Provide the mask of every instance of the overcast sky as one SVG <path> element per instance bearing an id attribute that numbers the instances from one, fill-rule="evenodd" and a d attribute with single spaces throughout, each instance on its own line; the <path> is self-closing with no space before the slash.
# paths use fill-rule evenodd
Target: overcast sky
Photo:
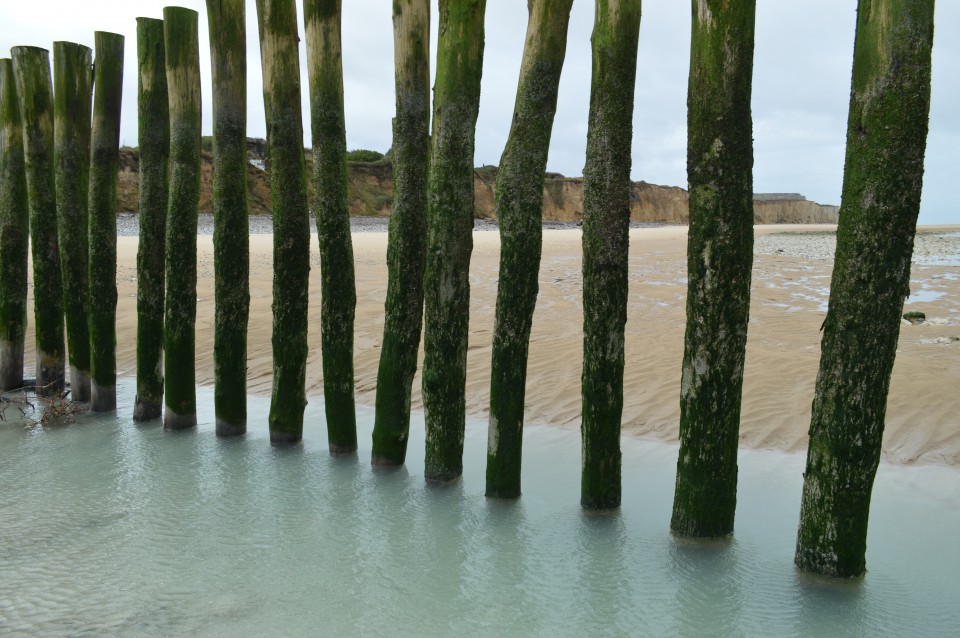
<path id="1" fill-rule="evenodd" d="M 820 203 L 839 204 L 857 0 L 758 0 L 753 98 L 756 192 L 798 192 Z M 690 2 L 683 0 L 643 0 L 635 104 L 632 178 L 654 183 L 685 186 L 685 104 L 689 54 Z M 168 0 L 29 0 L 22 2 L 0 1 L 0 51 L 4 57 L 13 45 L 35 45 L 50 49 L 54 40 L 71 40 L 92 47 L 94 30 L 115 31 L 127 37 L 122 133 L 122 143 L 136 146 L 136 16 L 160 17 Z M 391 0 L 343 0 L 343 49 L 348 147 L 386 151 L 391 142 L 391 119 L 394 113 Z M 941 0 L 937 3 L 933 71 L 933 91 L 921 223 L 960 223 L 960 209 L 955 202 L 960 133 L 960 1 Z M 487 0 L 485 54 L 475 164 L 497 164 L 508 134 L 527 20 L 526 0 Z M 594 3 L 590 0 L 575 0 L 547 170 L 574 176 L 583 174 L 590 78 L 590 41 Z M 265 137 L 260 64 L 254 0 L 248 0 L 248 136 Z M 211 134 L 210 70 L 204 0 L 185 0 L 179 4 L 199 10 L 204 134 Z M 300 42 L 304 113 L 308 116 L 305 42 Z M 432 45 L 436 45 L 436 4 L 434 8 Z M 304 121 L 305 141 L 310 139 L 309 117 Z"/>

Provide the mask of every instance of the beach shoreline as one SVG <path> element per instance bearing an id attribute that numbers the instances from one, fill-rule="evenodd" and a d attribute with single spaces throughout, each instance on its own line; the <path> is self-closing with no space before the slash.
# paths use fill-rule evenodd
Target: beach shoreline
<path id="1" fill-rule="evenodd" d="M 837 227 L 831 225 L 757 226 L 740 437 L 741 448 L 805 451 L 832 261 L 822 244 Z M 903 326 L 889 398 L 882 459 L 890 463 L 960 466 L 960 340 L 960 280 L 955 266 L 915 263 L 907 309 L 926 312 L 925 324 Z M 623 424 L 623 434 L 669 442 L 678 441 L 680 371 L 683 348 L 686 283 L 686 226 L 658 224 L 631 229 L 630 262 Z M 581 276 L 581 232 L 575 228 L 545 228 L 540 276 L 540 293 L 531 336 L 526 403 L 526 423 L 579 428 L 582 333 Z M 355 343 L 356 400 L 361 405 L 374 405 L 387 280 L 385 223 L 379 231 L 353 232 L 357 288 Z M 471 307 L 466 396 L 467 417 L 485 421 L 489 397 L 491 343 L 499 261 L 499 233 L 476 230 L 471 265 Z M 259 232 L 250 236 L 250 321 L 248 335 L 248 393 L 269 397 L 272 380 L 271 329 L 272 235 Z M 120 376 L 135 376 L 137 236 L 118 237 L 117 371 Z M 202 233 L 198 238 L 198 298 L 196 332 L 197 384 L 213 385 L 213 238 Z M 312 399 L 322 395 L 323 382 L 320 358 L 320 269 L 316 234 L 312 236 L 307 374 L 307 393 Z M 950 234 L 950 246 L 960 245 L 960 226 L 922 227 L 921 234 Z M 412 409 L 421 410 L 419 366 L 413 385 Z M 817 246 L 818 255 L 798 253 L 791 246 Z M 26 362 L 34 360 L 33 339 L 27 338 Z M 779 245 L 779 238 L 799 233 L 800 240 Z"/>

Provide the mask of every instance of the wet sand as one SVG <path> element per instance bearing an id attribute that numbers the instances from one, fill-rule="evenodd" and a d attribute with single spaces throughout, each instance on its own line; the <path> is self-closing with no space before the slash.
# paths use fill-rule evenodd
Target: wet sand
<path id="1" fill-rule="evenodd" d="M 740 439 L 742 447 L 802 451 L 805 446 L 832 265 L 829 226 L 758 226 Z M 955 265 L 913 265 L 911 296 L 905 309 L 926 312 L 927 323 L 903 326 L 891 385 L 883 457 L 891 463 L 960 465 L 960 340 L 960 269 Z M 683 349 L 686 282 L 686 226 L 631 229 L 623 432 L 670 442 L 678 439 L 680 368 Z M 582 332 L 581 277 L 581 233 L 577 229 L 545 230 L 539 297 L 531 339 L 526 402 L 526 422 L 579 427 Z M 374 405 L 387 278 L 385 232 L 355 232 L 353 236 L 357 281 L 355 360 L 358 404 Z M 468 416 L 484 419 L 489 398 L 489 373 L 499 254 L 498 232 L 475 232 L 471 273 L 471 317 L 466 396 Z M 251 235 L 251 308 L 249 334 L 249 392 L 268 396 L 271 388 L 271 344 L 272 235 Z M 135 375 L 137 237 L 118 237 L 118 374 Z M 213 261 L 211 236 L 198 237 L 197 383 L 213 384 Z M 320 349 L 320 277 L 317 238 L 312 237 L 307 383 L 309 396 L 319 396 L 323 388 Z M 419 372 L 414 380 L 413 408 L 421 409 Z M 28 339 L 26 361 L 34 361 L 32 338 Z M 323 423 L 307 423 L 308 428 L 323 428 Z M 960 227 L 938 229 L 956 234 Z"/>

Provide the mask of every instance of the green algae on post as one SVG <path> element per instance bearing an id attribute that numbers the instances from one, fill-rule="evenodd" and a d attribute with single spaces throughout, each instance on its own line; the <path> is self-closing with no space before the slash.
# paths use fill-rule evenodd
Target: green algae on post
<path id="1" fill-rule="evenodd" d="M 542 241 L 543 185 L 561 72 L 565 55 L 571 0 L 534 0 L 528 4 L 529 20 L 511 130 L 500 164 L 496 187 L 496 215 L 499 223 L 501 243 L 499 278 L 492 350 L 491 387 L 486 479 L 486 496 L 500 498 L 517 498 L 521 491 L 521 465 L 525 388 L 530 331 L 538 292 L 538 280 Z"/>
<path id="2" fill-rule="evenodd" d="M 835 259 L 828 310 L 823 329 L 820 364 L 815 389 L 795 560 L 802 571 L 837 577 L 859 577 L 866 571 L 865 554 L 871 493 L 880 457 L 890 379 L 895 357 L 904 302 L 909 293 L 912 252 L 921 195 L 930 103 L 931 55 L 934 26 L 934 0 L 860 0 L 857 19 L 843 189 Z"/>
<path id="3" fill-rule="evenodd" d="M 163 388 L 163 353 L 166 223 L 168 188 L 167 179 L 170 141 L 169 128 L 169 111 L 165 65 L 163 20 L 137 17 L 138 82 L 139 204 L 139 229 L 137 265 L 137 387 L 133 418 L 138 422 L 160 418 L 162 414 Z"/>
<path id="4" fill-rule="evenodd" d="M 36 47 L 13 47 L 12 54 L 21 119 L 29 214 L 30 239 L 33 267 L 35 330 L 36 344 L 36 393 L 42 396 L 59 396 L 65 385 L 63 302 L 56 208 L 54 154 L 54 109 L 50 67 L 48 50 Z"/>
<path id="5" fill-rule="evenodd" d="M 347 197 L 347 175 L 341 44 L 341 0 L 305 0 L 304 5 L 312 131 L 314 213 L 318 232 L 321 264 L 321 338 L 324 402 L 330 453 L 339 454 L 354 453 L 357 447 L 354 389 L 353 347 L 356 294 L 351 234 Z"/>
<path id="6" fill-rule="evenodd" d="M 583 296 L 582 447 L 581 505 L 586 509 L 605 510 L 619 507 L 621 500 L 621 468 L 620 433 L 623 399 L 624 333 L 626 317 L 632 124 L 638 40 L 641 11 L 641 0 L 597 0 L 594 31 L 592 37 L 592 79 L 586 157 L 584 170 L 583 257 Z"/>
<path id="7" fill-rule="evenodd" d="M 396 100 L 396 115 L 393 122 L 393 202 L 388 231 L 387 265 L 388 271 L 384 329 L 377 379 L 375 419 L 371 460 L 374 466 L 401 466 L 405 462 L 409 430 L 412 381 L 416 370 L 423 314 L 423 277 L 427 229 L 427 186 L 429 162 L 430 79 L 430 0 L 397 0 L 393 6 Z"/>
<path id="8" fill-rule="evenodd" d="M 216 432 L 218 436 L 235 436 L 246 432 L 247 329 L 249 312 L 249 238 L 247 194 L 246 115 L 246 41 L 244 0 L 206 0 L 211 49 L 213 94 L 213 179 L 215 306 L 214 351 Z"/>
<path id="9" fill-rule="evenodd" d="M 688 159 L 689 205 L 687 317 L 681 388 L 680 445 L 671 529 L 678 536 L 707 538 L 725 536 L 733 533 L 737 484 L 737 455 L 753 254 L 753 156 L 751 98 L 756 0 L 695 0 L 688 93 Z"/>
<path id="10" fill-rule="evenodd" d="M 164 344 L 165 356 L 164 427 L 172 430 L 196 426 L 195 353 L 196 284 L 196 241 L 200 184 L 201 108 L 197 12 L 179 7 L 165 7 L 164 12 L 164 42 L 170 125 L 170 150 L 169 191 L 166 236 L 166 287 Z"/>
<path id="11" fill-rule="evenodd" d="M 26 179 L 23 148 L 23 135 L 12 59 L 0 59 L 0 235 L 0 350 L 0 392 L 20 388 L 23 384 L 24 355 L 27 314 L 28 228 L 29 223 Z"/>
<path id="12" fill-rule="evenodd" d="M 309 219 L 303 139 L 296 4 L 294 0 L 256 0 L 263 78 L 263 91 L 267 130 L 274 234 L 273 323 L 273 383 L 269 421 L 271 443 L 297 443 L 302 437 L 304 410 L 306 406 L 305 381 L 307 349 L 307 318 L 309 270 Z"/>
<path id="13" fill-rule="evenodd" d="M 95 32 L 95 86 L 91 140 L 91 157 L 89 187 L 89 321 L 91 366 L 91 409 L 95 412 L 116 410 L 116 315 L 117 293 L 116 279 L 117 259 L 117 190 L 124 48 L 124 37 L 115 33 Z"/>
<path id="14" fill-rule="evenodd" d="M 469 313 L 469 267 L 473 244 L 474 190 L 473 156 L 483 57 L 485 0 L 440 0 L 436 80 L 434 90 L 434 111 L 428 199 L 428 245 L 424 281 L 425 313 L 424 360 L 422 386 L 426 427 L 425 478 L 433 482 L 449 482 L 461 476 L 465 421 L 465 390 Z"/>
<path id="15" fill-rule="evenodd" d="M 90 167 L 91 109 L 93 78 L 92 51 L 87 47 L 72 42 L 54 42 L 53 51 L 55 175 L 59 239 L 70 377 L 71 399 L 80 402 L 89 402 L 91 394 L 90 337 L 88 319 L 89 298 L 88 283 L 88 234 L 77 229 L 88 229 L 88 184 Z"/>

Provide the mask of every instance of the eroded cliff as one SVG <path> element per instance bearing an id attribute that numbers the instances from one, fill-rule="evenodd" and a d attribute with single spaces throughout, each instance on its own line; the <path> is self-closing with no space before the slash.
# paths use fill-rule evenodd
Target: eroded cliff
<path id="1" fill-rule="evenodd" d="M 392 202 L 392 167 L 388 159 L 375 162 L 349 162 L 349 202 L 351 216 L 389 216 Z M 680 187 L 661 186 L 639 181 L 632 184 L 630 201 L 631 221 L 686 224 L 688 220 L 688 192 Z M 759 224 L 800 223 L 837 223 L 838 206 L 822 205 L 808 200 L 798 194 L 784 193 L 780 194 L 758 194 L 754 200 L 754 220 Z M 544 219 L 556 221 L 581 221 L 583 208 L 583 187 L 581 178 L 570 178 L 548 172 L 544 186 Z M 270 215 L 269 168 L 263 156 L 265 152 L 262 140 L 248 140 L 248 147 L 251 158 L 248 174 L 250 215 Z M 121 149 L 118 203 L 120 210 L 137 212 L 139 159 L 136 149 Z M 494 194 L 497 168 L 485 165 L 475 170 L 475 213 L 477 218 L 495 220 Z M 202 159 L 200 212 L 212 213 L 212 156 L 204 151 Z M 309 172 L 310 157 L 308 152 L 307 160 Z"/>

